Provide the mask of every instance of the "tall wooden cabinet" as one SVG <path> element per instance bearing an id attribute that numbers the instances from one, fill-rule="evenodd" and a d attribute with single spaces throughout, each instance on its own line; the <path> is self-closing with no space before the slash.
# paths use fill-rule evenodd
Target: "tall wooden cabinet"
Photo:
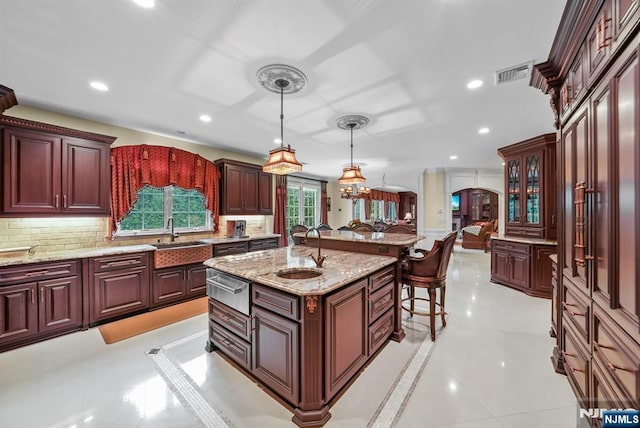
<path id="1" fill-rule="evenodd" d="M 640 10 L 638 0 L 619 0 L 579 1 L 569 0 L 548 60 L 535 68 L 531 83 L 550 95 L 558 129 L 559 185 L 558 209 L 560 228 L 558 251 L 556 311 L 553 315 L 557 332 L 557 345 L 552 358 L 557 371 L 566 373 L 571 386 L 582 408 L 640 408 L 640 198 L 638 190 L 640 179 L 640 65 Z M 600 426 L 601 420 L 593 417 L 591 426 Z"/>
<path id="2" fill-rule="evenodd" d="M 556 178 L 556 134 L 544 134 L 498 149 L 498 153 L 505 161 L 505 234 L 498 239 L 492 239 L 491 281 L 517 289 L 533 296 L 551 298 L 552 292 L 551 261 L 548 256 L 556 252 Z"/>
<path id="3" fill-rule="evenodd" d="M 214 162 L 219 167 L 221 180 L 220 193 L 220 214 L 225 215 L 273 215 L 272 202 L 272 175 L 263 172 L 261 166 L 227 159 L 219 159 Z"/>
<path id="4" fill-rule="evenodd" d="M 41 215 L 108 215 L 110 211 L 110 145 L 116 138 L 83 132 L 46 124 L 0 115 L 0 126 L 2 143 L 3 189 L 2 213 L 8 215 L 32 214 Z"/>

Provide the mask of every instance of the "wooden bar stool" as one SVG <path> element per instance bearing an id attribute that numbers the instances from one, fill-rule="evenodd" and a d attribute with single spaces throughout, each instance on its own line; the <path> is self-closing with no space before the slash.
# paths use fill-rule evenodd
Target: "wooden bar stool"
<path id="1" fill-rule="evenodd" d="M 435 316 L 440 314 L 443 327 L 446 327 L 445 309 L 446 274 L 457 232 L 451 232 L 442 240 L 436 240 L 429 252 L 419 249 L 414 251 L 422 253 L 423 257 L 406 256 L 403 268 L 402 283 L 408 287 L 408 297 L 402 299 L 403 303 L 408 300 L 409 306 L 403 305 L 403 309 L 409 312 L 410 316 L 417 315 L 429 316 L 430 320 L 431 340 L 435 341 Z M 429 301 L 429 312 L 415 311 L 415 300 Z M 428 290 L 429 298 L 416 297 L 415 288 L 423 288 Z M 436 290 L 440 290 L 439 304 L 436 300 Z M 436 306 L 440 308 L 436 312 Z"/>

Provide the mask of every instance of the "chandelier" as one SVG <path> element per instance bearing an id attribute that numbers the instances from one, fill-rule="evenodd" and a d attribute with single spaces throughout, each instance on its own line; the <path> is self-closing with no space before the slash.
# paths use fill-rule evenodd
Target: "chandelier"
<path id="1" fill-rule="evenodd" d="M 347 199 L 351 199 L 355 202 L 359 199 L 366 197 L 370 193 L 371 189 L 363 185 L 366 181 L 365 177 L 363 176 L 359 165 L 354 165 L 353 160 L 353 130 L 362 128 L 368 124 L 369 119 L 363 116 L 355 115 L 350 115 L 339 118 L 336 123 L 340 129 L 350 129 L 350 144 L 351 154 L 350 165 L 344 168 L 341 176 L 337 182 L 346 186 L 340 188 L 341 198 Z"/>
<path id="2" fill-rule="evenodd" d="M 280 92 L 281 103 L 280 122 L 280 147 L 274 149 L 269 152 L 269 158 L 262 168 L 264 172 L 281 175 L 302 171 L 302 164 L 295 158 L 295 150 L 288 145 L 285 148 L 283 134 L 283 98 L 285 90 L 289 94 L 296 93 L 302 90 L 306 84 L 306 77 L 301 71 L 293 67 L 282 65 L 269 65 L 260 69 L 257 74 L 258 79 L 262 86 L 272 92 Z"/>

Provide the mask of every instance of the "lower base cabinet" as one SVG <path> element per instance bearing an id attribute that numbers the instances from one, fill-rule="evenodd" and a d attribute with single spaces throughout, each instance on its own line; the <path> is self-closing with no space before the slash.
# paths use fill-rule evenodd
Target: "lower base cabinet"
<path id="1" fill-rule="evenodd" d="M 82 327 L 82 315 L 80 270 L 78 261 L 63 261 L 58 263 L 25 265 L 18 267 L 0 269 L 0 350 L 5 350 L 35 342 L 67 332 L 78 330 Z"/>
<path id="2" fill-rule="evenodd" d="M 206 293 L 206 267 L 201 264 L 193 264 L 195 265 L 179 266 L 157 270 L 153 270 L 152 281 L 151 306 L 154 307 L 162 306 L 197 297 L 203 297 Z"/>
<path id="3" fill-rule="evenodd" d="M 504 238 L 500 239 L 493 238 L 491 242 L 491 281 L 505 285 L 521 291 L 532 296 L 550 298 L 552 293 L 552 263 L 549 255 L 556 253 L 556 241 L 530 240 L 531 241 Z"/>

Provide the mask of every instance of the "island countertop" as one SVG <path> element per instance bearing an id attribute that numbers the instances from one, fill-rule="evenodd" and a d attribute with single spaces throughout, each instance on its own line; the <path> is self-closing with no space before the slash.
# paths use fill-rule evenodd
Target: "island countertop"
<path id="1" fill-rule="evenodd" d="M 396 263 L 396 259 L 392 257 L 323 249 L 322 254 L 327 256 L 322 268 L 316 268 L 314 262 L 308 255 L 317 253 L 317 249 L 301 246 L 294 246 L 212 258 L 203 262 L 207 266 L 264 285 L 298 295 L 323 295 L 366 276 L 382 268 Z M 309 268 L 316 269 L 322 272 L 320 276 L 308 279 L 287 279 L 281 278 L 276 275 L 279 271 L 296 268 Z"/>
<path id="2" fill-rule="evenodd" d="M 410 246 L 426 237 L 412 234 L 373 232 L 350 231 L 340 230 L 324 230 L 319 232 L 322 240 L 332 240 L 345 241 L 360 242 L 384 245 L 403 246 Z M 305 232 L 294 233 L 293 237 L 305 238 Z M 309 234 L 308 238 L 317 238 L 316 234 L 313 232 Z"/>

